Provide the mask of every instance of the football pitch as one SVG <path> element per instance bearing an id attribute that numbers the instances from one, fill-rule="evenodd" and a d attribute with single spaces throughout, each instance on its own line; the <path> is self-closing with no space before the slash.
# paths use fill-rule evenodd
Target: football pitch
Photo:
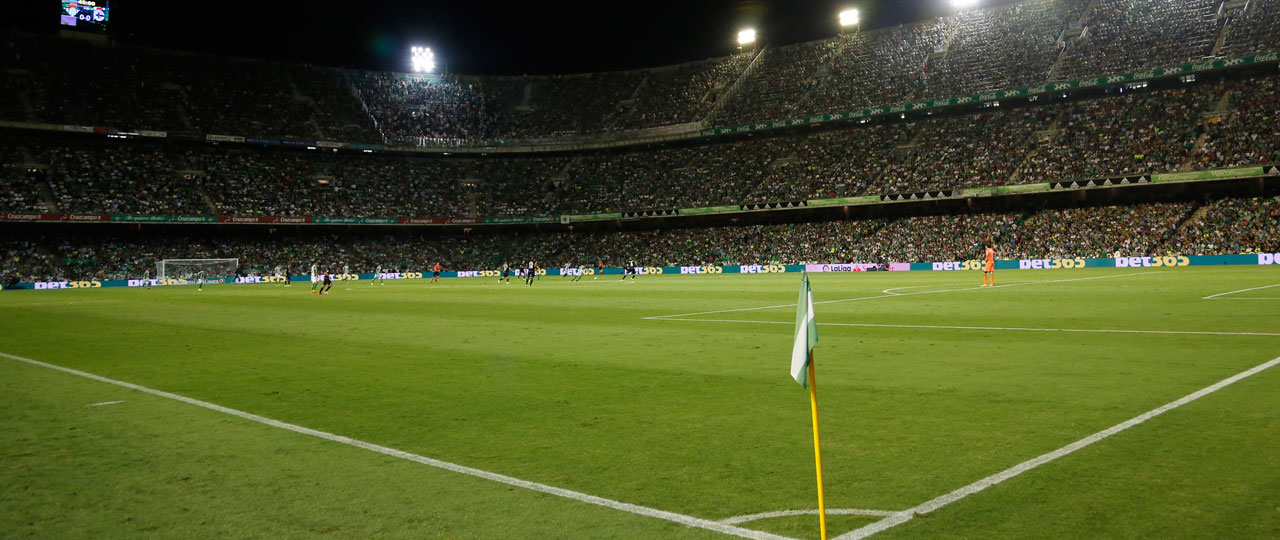
<path id="1" fill-rule="evenodd" d="M 808 395 L 788 374 L 799 274 L 640 276 L 638 280 L 544 277 L 532 287 L 487 278 L 336 283 L 330 296 L 310 295 L 308 285 L 231 285 L 0 293 L 0 537 L 83 538 L 181 537 L 394 538 L 817 538 L 816 495 Z M 832 538 L 1280 538 L 1280 365 L 1280 284 L 1280 267 L 1175 268 L 1001 271 L 995 288 L 981 288 L 978 272 L 900 272 L 811 275 L 820 338 L 815 354 L 829 523 Z"/>

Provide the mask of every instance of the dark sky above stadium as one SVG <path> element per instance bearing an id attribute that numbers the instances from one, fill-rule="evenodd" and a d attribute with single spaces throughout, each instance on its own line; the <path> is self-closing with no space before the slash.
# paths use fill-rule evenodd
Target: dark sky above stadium
<path id="1" fill-rule="evenodd" d="M 848 7 L 860 8 L 864 29 L 895 25 L 949 13 L 951 0 L 703 0 L 496 2 L 465 0 L 405 0 L 394 2 L 366 0 L 314 1 L 280 0 L 181 2 L 146 0 L 111 0 L 112 18 L 119 42 L 222 54 L 368 69 L 407 70 L 408 47 L 416 44 L 431 47 L 445 70 L 456 73 L 501 75 L 568 73 L 651 67 L 733 53 L 737 29 L 753 25 L 767 44 L 786 44 L 829 37 L 837 33 L 836 13 Z M 55 31 L 59 0 L 23 0 L 11 20 L 26 30 Z M 984 6 L 1011 0 L 984 0 Z"/>

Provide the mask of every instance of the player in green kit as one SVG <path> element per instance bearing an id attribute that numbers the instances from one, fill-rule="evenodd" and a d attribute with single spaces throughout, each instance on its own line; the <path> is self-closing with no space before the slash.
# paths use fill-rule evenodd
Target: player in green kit
<path id="1" fill-rule="evenodd" d="M 373 278 L 370 283 L 372 285 L 376 283 L 385 284 L 382 278 L 382 265 L 377 265 Z"/>
<path id="2" fill-rule="evenodd" d="M 317 293 L 317 288 L 319 284 L 318 268 L 317 264 L 313 263 L 310 269 L 310 274 L 312 286 L 311 293 Z"/>
<path id="3" fill-rule="evenodd" d="M 197 273 L 196 278 L 198 286 L 198 291 L 202 291 L 203 285 L 205 283 L 206 273 L 203 269 Z"/>

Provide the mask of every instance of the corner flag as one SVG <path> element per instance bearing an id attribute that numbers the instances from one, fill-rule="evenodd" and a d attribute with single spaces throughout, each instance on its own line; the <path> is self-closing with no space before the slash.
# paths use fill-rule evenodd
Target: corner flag
<path id="1" fill-rule="evenodd" d="M 797 307 L 797 314 L 791 364 L 791 374 L 795 380 L 803 386 L 808 387 L 811 406 L 811 415 L 813 430 L 816 477 L 819 512 L 820 536 L 822 540 L 827 540 L 826 510 L 822 471 L 818 417 L 816 372 L 813 360 L 812 349 L 818 340 L 816 324 L 813 307 L 813 300 L 807 273 L 804 271 Z"/>
<path id="2" fill-rule="evenodd" d="M 791 360 L 791 375 L 801 386 L 807 386 L 806 371 L 810 362 L 810 352 L 818 340 L 816 321 L 814 315 L 812 294 L 806 272 L 802 274 L 802 283 L 799 295 L 795 329 L 795 335 Z"/>

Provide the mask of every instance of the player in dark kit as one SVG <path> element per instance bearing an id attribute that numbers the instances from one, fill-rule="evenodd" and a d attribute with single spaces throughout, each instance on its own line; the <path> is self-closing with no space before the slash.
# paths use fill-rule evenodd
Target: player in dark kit
<path id="1" fill-rule="evenodd" d="M 330 273 L 326 271 L 323 276 L 323 282 L 319 292 L 320 295 L 326 294 L 331 288 L 333 283 Z"/>

